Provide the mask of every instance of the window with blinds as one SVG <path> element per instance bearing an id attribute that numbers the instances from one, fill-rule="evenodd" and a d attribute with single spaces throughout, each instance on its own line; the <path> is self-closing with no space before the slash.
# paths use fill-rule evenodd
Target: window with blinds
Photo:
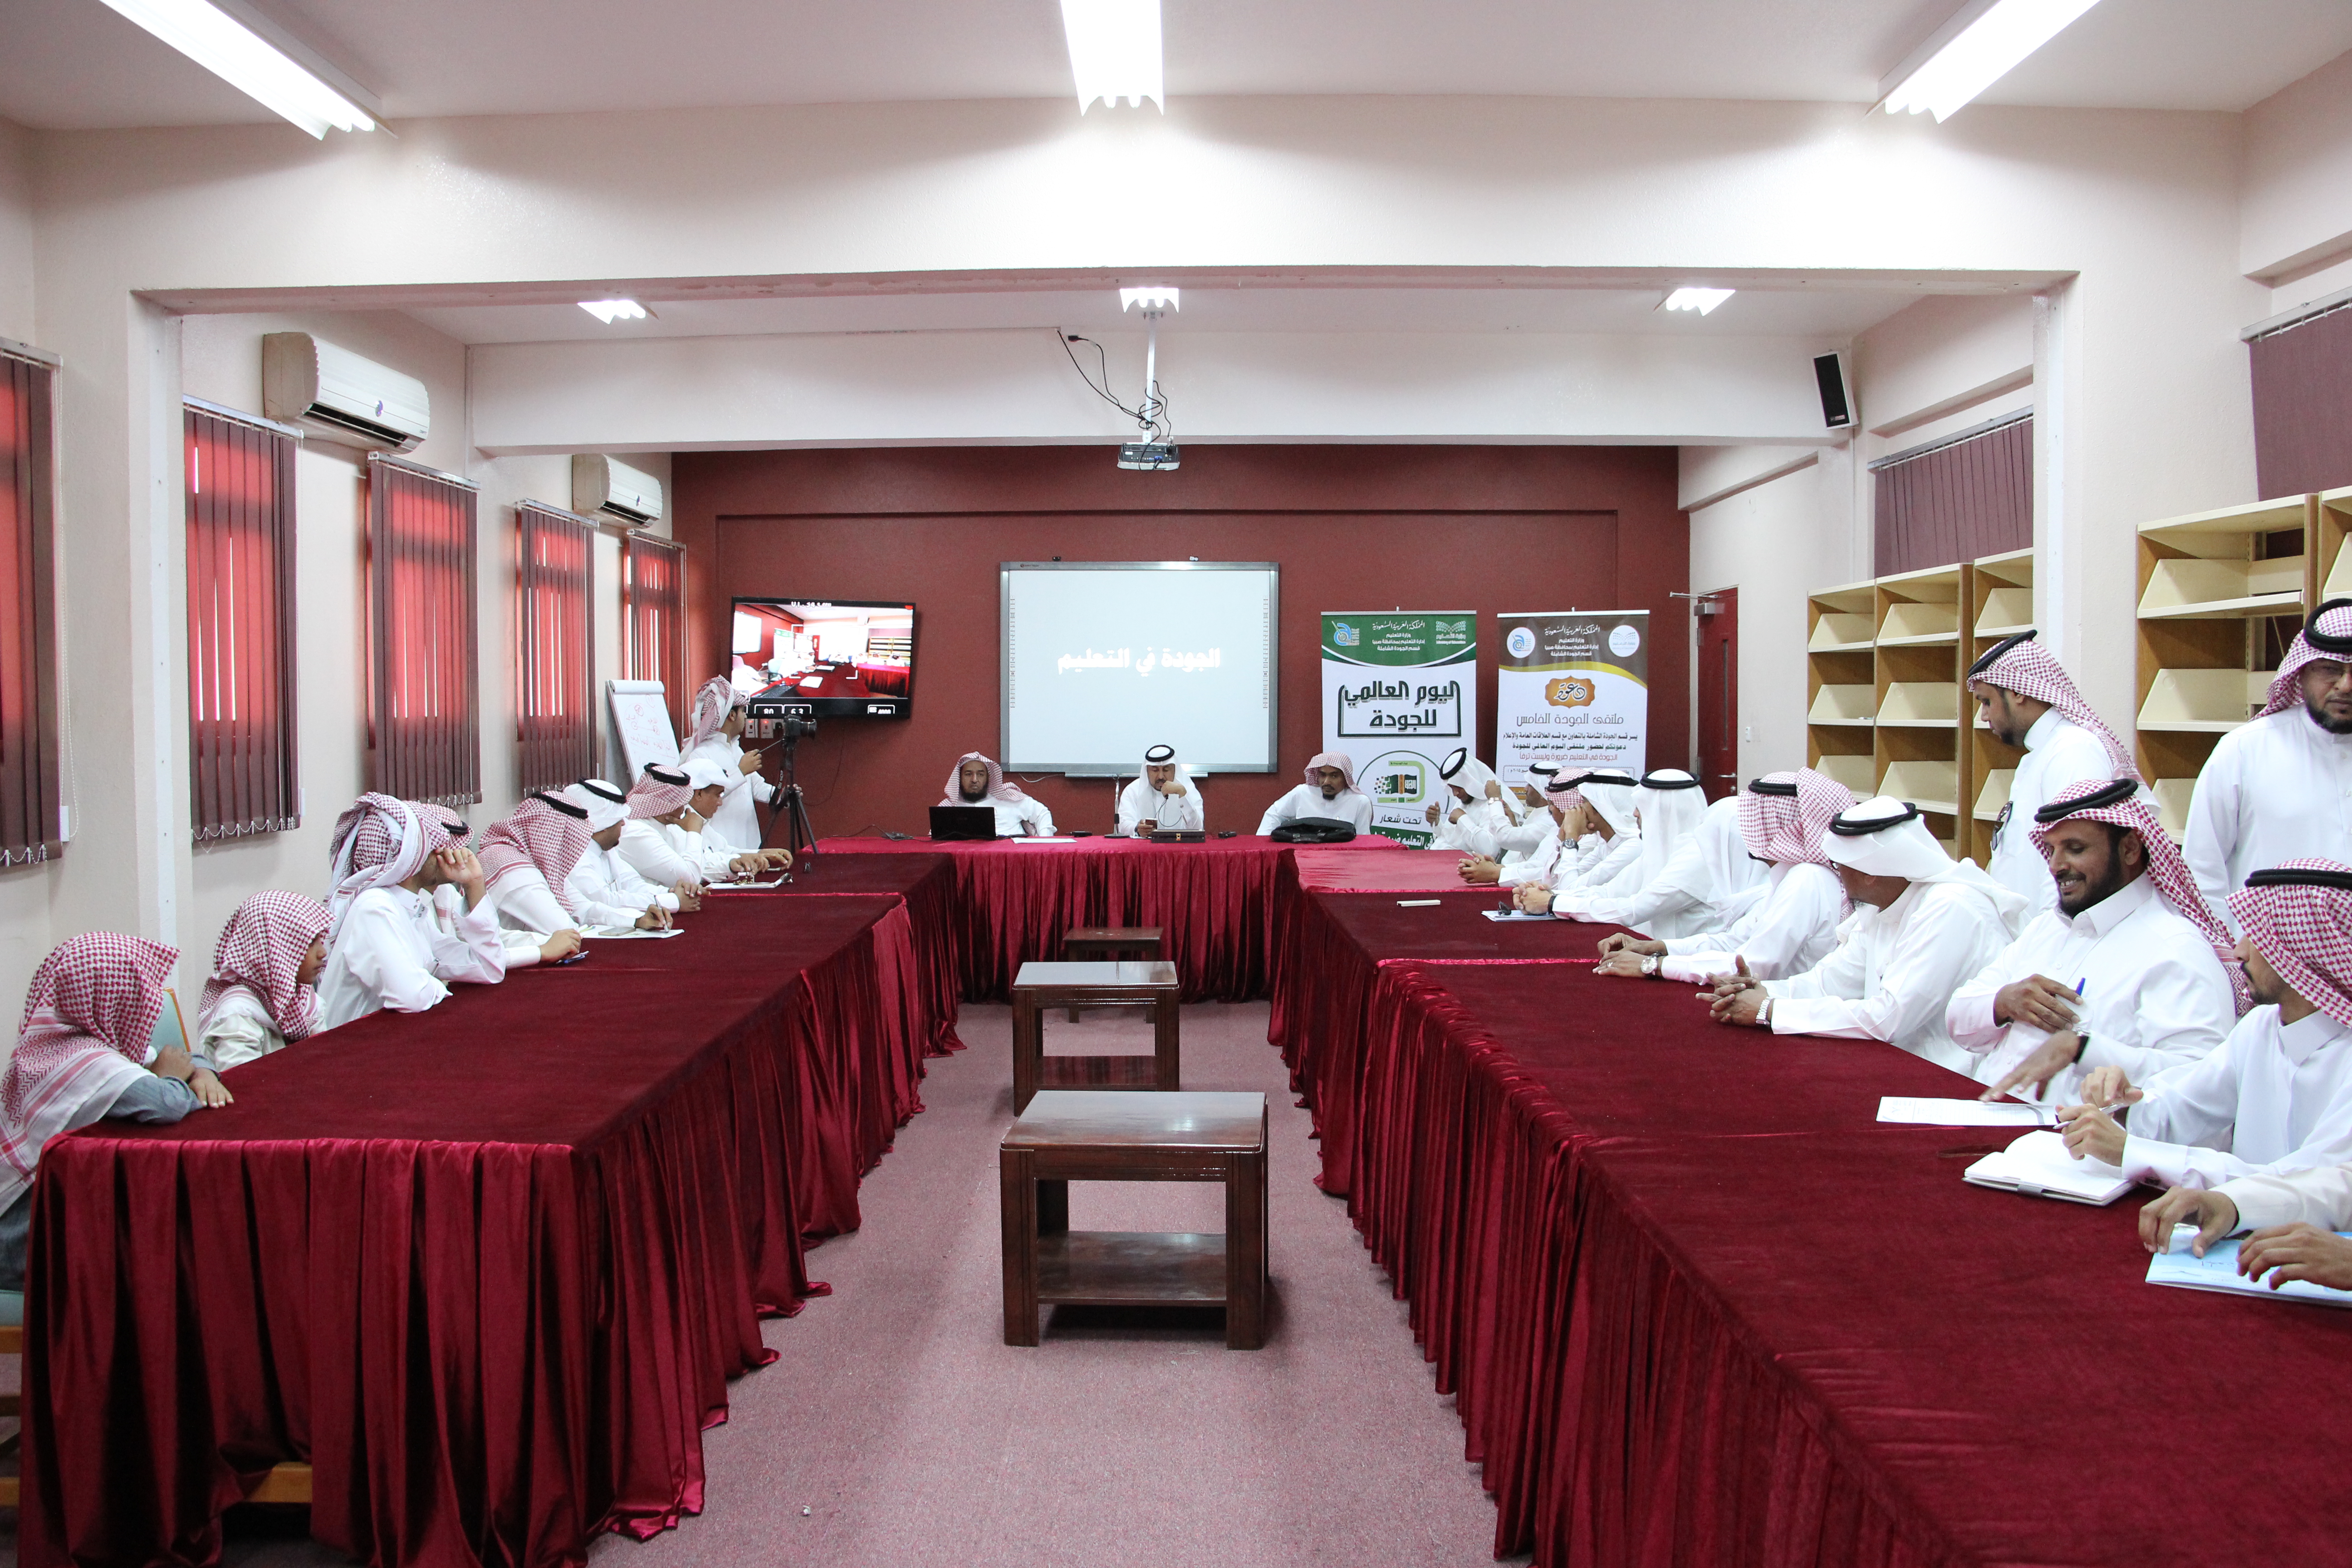
<path id="1" fill-rule="evenodd" d="M 2257 492 L 2263 497 L 2283 497 L 2352 485 L 2352 300 L 2339 300 L 2286 320 L 2249 330 Z"/>
<path id="2" fill-rule="evenodd" d="M 475 530 L 478 490 L 467 481 L 395 458 L 372 455 L 368 466 L 369 736 L 370 789 L 406 799 L 458 806 L 480 800 Z"/>
<path id="3" fill-rule="evenodd" d="M 1874 574 L 1881 576 L 1950 564 L 2032 545 L 2032 418 L 2022 412 L 1871 463 L 1874 482 Z"/>
<path id="4" fill-rule="evenodd" d="M 623 557 L 626 679 L 662 681 L 675 730 L 682 736 L 686 731 L 687 679 L 685 652 L 685 552 L 683 547 L 634 534 L 625 541 Z"/>
<path id="5" fill-rule="evenodd" d="M 16 865 L 45 860 L 62 852 L 63 839 L 53 554 L 57 472 L 57 361 L 0 342 L 0 606 L 5 607 L 5 658 L 0 658 L 0 864 Z"/>
<path id="6" fill-rule="evenodd" d="M 194 836 L 201 842 L 298 827 L 295 440 L 291 431 L 232 412 L 191 404 L 183 411 L 185 445 L 191 793 Z"/>
<path id="7" fill-rule="evenodd" d="M 517 595 L 520 788 L 524 791 L 558 789 L 593 772 L 593 527 L 572 514 L 530 501 L 517 507 Z"/>

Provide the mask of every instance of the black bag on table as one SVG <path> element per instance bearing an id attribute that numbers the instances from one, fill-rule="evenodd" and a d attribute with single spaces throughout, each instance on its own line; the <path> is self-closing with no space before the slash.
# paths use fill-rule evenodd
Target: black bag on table
<path id="1" fill-rule="evenodd" d="M 1357 836 L 1352 824 L 1342 820 L 1320 817 L 1302 817 L 1293 819 L 1277 826 L 1269 836 L 1273 841 L 1284 843 L 1334 844 L 1350 841 Z"/>

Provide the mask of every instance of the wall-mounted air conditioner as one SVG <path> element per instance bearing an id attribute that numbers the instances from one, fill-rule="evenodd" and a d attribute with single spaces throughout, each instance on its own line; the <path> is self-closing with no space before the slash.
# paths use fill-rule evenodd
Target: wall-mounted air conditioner
<path id="1" fill-rule="evenodd" d="M 615 518 L 635 528 L 648 525 L 662 517 L 664 500 L 660 480 L 602 454 L 575 454 L 572 458 L 572 510 L 584 514 L 600 514 Z"/>
<path id="2" fill-rule="evenodd" d="M 424 383 L 304 332 L 275 332 L 262 337 L 264 413 L 270 418 L 291 422 L 332 442 L 404 454 L 418 446 L 429 432 L 429 397 Z"/>

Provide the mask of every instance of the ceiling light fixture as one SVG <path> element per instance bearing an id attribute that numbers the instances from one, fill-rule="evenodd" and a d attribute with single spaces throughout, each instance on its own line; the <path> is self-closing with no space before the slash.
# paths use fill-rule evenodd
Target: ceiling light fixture
<path id="1" fill-rule="evenodd" d="M 1114 109 L 1128 100 L 1139 109 L 1147 98 L 1164 110 L 1160 0 L 1060 0 L 1068 51 L 1082 115 L 1097 99 Z"/>
<path id="2" fill-rule="evenodd" d="M 349 82 L 331 83 L 317 65 L 296 59 L 300 46 L 263 36 L 268 24 L 253 25 L 208 0 L 104 0 L 109 6 L 315 138 L 322 138 L 330 127 L 349 132 L 372 132 L 378 120 L 352 96 L 366 97 Z"/>
<path id="3" fill-rule="evenodd" d="M 578 301 L 580 308 L 607 325 L 620 320 L 646 320 L 652 313 L 635 300 L 625 297 L 604 300 Z"/>
<path id="4" fill-rule="evenodd" d="M 1682 287 L 1675 289 L 1665 298 L 1661 308 L 1668 311 L 1693 310 L 1704 316 L 1709 314 L 1735 293 L 1735 289 L 1696 287 Z"/>
<path id="5" fill-rule="evenodd" d="M 1123 313 L 1139 304 L 1148 311 L 1161 309 L 1175 310 L 1180 308 L 1178 289 L 1173 287 L 1147 286 L 1136 288 L 1123 288 L 1119 289 Z"/>
<path id="6" fill-rule="evenodd" d="M 1931 113 L 1939 123 L 1980 94 L 2087 11 L 2097 0 L 1971 0 L 1882 83 L 1881 105 L 1888 112 Z"/>

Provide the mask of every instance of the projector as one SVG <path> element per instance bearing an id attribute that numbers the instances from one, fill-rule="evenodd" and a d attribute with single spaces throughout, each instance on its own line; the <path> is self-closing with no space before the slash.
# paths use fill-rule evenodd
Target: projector
<path id="1" fill-rule="evenodd" d="M 1180 467 L 1181 448 L 1173 444 L 1148 443 L 1129 443 L 1119 446 L 1117 464 L 1121 469 L 1155 471 L 1172 471 Z"/>

